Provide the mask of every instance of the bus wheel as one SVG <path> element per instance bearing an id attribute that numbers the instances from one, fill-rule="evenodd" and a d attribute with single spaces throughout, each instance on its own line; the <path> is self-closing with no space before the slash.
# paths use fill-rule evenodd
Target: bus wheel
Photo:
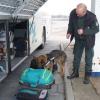
<path id="1" fill-rule="evenodd" d="M 44 48 L 46 40 L 46 29 L 44 25 L 43 27 L 43 32 L 42 39 L 42 43 L 39 48 L 42 49 Z"/>

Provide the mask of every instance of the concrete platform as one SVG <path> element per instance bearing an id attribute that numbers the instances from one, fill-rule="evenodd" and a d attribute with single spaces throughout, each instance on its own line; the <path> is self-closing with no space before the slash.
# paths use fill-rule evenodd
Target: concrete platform
<path id="1" fill-rule="evenodd" d="M 65 82 L 66 86 L 66 100 L 100 100 L 100 78 L 97 78 L 91 77 L 91 83 L 89 84 L 83 84 L 84 72 L 84 64 L 85 66 L 84 59 L 84 54 L 83 54 L 80 67 L 80 74 L 79 78 L 77 78 L 70 80 L 66 78 L 69 73 L 71 73 L 72 68 L 73 56 L 73 44 L 71 44 L 65 51 L 67 55 L 67 62 L 65 68 L 65 80 L 66 84 Z M 67 44 L 68 43 L 62 43 L 63 51 L 64 49 L 65 47 L 66 49 Z"/>

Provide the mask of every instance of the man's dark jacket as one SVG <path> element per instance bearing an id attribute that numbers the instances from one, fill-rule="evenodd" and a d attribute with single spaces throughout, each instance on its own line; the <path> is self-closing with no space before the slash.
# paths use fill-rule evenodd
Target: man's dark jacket
<path id="1" fill-rule="evenodd" d="M 86 13 L 84 17 L 83 15 L 84 19 L 84 25 L 83 30 L 84 28 L 84 34 L 82 35 L 85 40 L 86 38 L 86 47 L 89 48 L 93 47 L 95 43 L 95 35 L 99 30 L 99 25 L 97 20 L 96 15 L 91 12 L 87 10 L 87 13 Z M 68 28 L 67 34 L 68 33 L 72 34 L 71 35 L 71 40 L 74 36 L 75 38 L 76 39 L 81 39 L 77 32 L 77 28 L 78 30 L 77 26 L 77 22 L 79 17 L 78 17 L 76 13 L 76 9 L 72 10 L 72 12 L 70 14 Z"/>

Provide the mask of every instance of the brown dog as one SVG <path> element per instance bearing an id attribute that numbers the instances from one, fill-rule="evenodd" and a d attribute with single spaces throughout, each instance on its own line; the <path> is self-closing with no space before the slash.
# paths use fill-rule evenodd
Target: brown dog
<path id="1" fill-rule="evenodd" d="M 52 50 L 48 55 L 47 53 L 48 59 L 50 59 L 54 57 L 54 64 L 57 64 L 60 68 L 60 73 L 62 77 L 64 76 L 64 72 L 65 62 L 67 57 L 64 51 L 58 50 Z"/>
<path id="2" fill-rule="evenodd" d="M 41 55 L 37 57 L 33 57 L 33 58 L 31 62 L 30 67 L 36 69 L 42 68 L 46 68 L 52 71 L 57 70 L 57 67 L 55 70 L 55 65 L 58 65 L 60 68 L 60 72 L 61 76 L 64 76 L 64 72 L 65 62 L 67 57 L 64 51 L 58 50 L 53 50 L 49 53 L 44 55 Z"/>
<path id="3" fill-rule="evenodd" d="M 52 69 L 53 63 L 52 62 L 48 63 L 48 56 L 46 55 L 40 55 L 36 57 L 33 57 L 33 59 L 31 61 L 30 67 L 35 69 L 39 69 L 42 68 L 42 69 L 46 68 L 50 70 Z"/>

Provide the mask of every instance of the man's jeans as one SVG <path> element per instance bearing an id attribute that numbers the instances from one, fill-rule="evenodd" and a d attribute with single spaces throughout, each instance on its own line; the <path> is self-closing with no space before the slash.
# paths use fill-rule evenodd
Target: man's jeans
<path id="1" fill-rule="evenodd" d="M 83 52 L 84 48 L 85 50 L 85 72 L 91 72 L 92 70 L 92 60 L 94 55 L 94 51 L 93 48 L 85 48 L 85 40 L 79 40 L 81 41 L 78 40 L 76 41 L 75 42 L 73 53 L 74 54 L 73 67 L 74 69 L 79 70 L 80 63 Z"/>

